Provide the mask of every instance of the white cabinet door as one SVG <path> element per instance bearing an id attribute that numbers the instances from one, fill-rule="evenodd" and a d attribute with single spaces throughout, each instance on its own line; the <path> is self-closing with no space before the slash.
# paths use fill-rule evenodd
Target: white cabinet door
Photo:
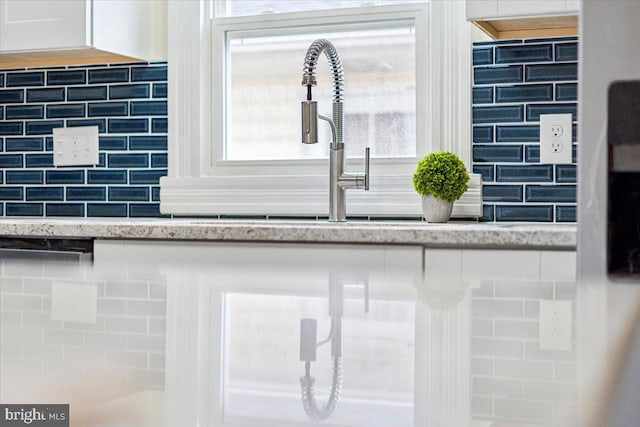
<path id="1" fill-rule="evenodd" d="M 567 0 L 567 12 L 573 12 L 578 13 L 580 9 L 580 0 Z"/>
<path id="2" fill-rule="evenodd" d="M 40 50 L 80 47 L 88 45 L 89 6 L 86 0 L 0 0 L 0 51 L 17 51 Z"/>
<path id="3" fill-rule="evenodd" d="M 566 12 L 566 0 L 499 0 L 498 5 L 498 17 L 520 17 L 546 15 L 551 15 Z"/>
<path id="4" fill-rule="evenodd" d="M 471 20 L 476 19 L 494 17 L 498 16 L 498 0 L 466 0 L 466 17 Z"/>

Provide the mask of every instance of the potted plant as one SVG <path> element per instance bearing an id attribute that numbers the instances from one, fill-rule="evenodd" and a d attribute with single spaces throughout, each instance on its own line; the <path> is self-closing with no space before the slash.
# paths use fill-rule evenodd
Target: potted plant
<path id="1" fill-rule="evenodd" d="M 468 188 L 469 175 L 464 164 L 454 153 L 446 152 L 432 152 L 419 161 L 416 171 L 413 176 L 413 184 L 416 192 L 422 196 L 422 203 L 423 215 L 428 222 L 446 223 L 450 217 L 454 201 L 458 200 Z"/>

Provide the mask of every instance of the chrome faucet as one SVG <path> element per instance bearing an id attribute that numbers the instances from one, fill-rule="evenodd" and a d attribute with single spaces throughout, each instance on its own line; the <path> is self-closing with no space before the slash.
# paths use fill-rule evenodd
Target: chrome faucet
<path id="1" fill-rule="evenodd" d="M 364 174 L 345 173 L 345 164 L 343 134 L 343 97 L 344 75 L 340 58 L 334 46 L 330 41 L 323 39 L 318 39 L 311 44 L 306 53 L 303 72 L 302 85 L 307 87 L 307 99 L 302 102 L 302 144 L 314 144 L 318 142 L 317 125 L 318 118 L 328 122 L 332 132 L 332 142 L 330 146 L 330 181 L 329 222 L 341 222 L 346 221 L 346 190 L 351 188 L 369 190 L 369 175 L 370 153 L 369 147 L 365 148 L 365 170 Z M 323 51 L 329 61 L 333 80 L 333 90 L 332 119 L 317 113 L 317 101 L 312 101 L 312 87 L 317 85 L 315 75 L 318 58 Z"/>

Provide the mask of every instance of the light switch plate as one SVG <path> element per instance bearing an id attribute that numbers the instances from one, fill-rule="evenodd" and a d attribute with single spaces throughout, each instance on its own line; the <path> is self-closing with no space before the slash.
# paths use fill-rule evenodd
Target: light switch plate
<path id="1" fill-rule="evenodd" d="M 57 128 L 53 129 L 53 140 L 54 162 L 54 166 L 73 166 L 96 165 L 99 163 L 98 134 L 98 126 L 85 126 L 83 127 Z"/>
<path id="2" fill-rule="evenodd" d="M 540 163 L 547 164 L 572 164 L 572 114 L 540 114 Z"/>

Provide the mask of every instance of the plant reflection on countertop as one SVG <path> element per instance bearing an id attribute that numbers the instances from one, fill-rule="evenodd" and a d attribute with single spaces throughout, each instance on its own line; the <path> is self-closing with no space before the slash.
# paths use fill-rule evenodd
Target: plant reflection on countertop
<path id="1" fill-rule="evenodd" d="M 464 164 L 456 154 L 448 152 L 433 152 L 428 155 L 418 162 L 417 168 L 412 180 L 416 192 L 422 196 L 422 204 L 424 217 L 429 222 L 436 222 L 440 223 L 447 222 L 450 218 L 454 202 L 460 198 L 468 189 L 469 175 Z"/>

